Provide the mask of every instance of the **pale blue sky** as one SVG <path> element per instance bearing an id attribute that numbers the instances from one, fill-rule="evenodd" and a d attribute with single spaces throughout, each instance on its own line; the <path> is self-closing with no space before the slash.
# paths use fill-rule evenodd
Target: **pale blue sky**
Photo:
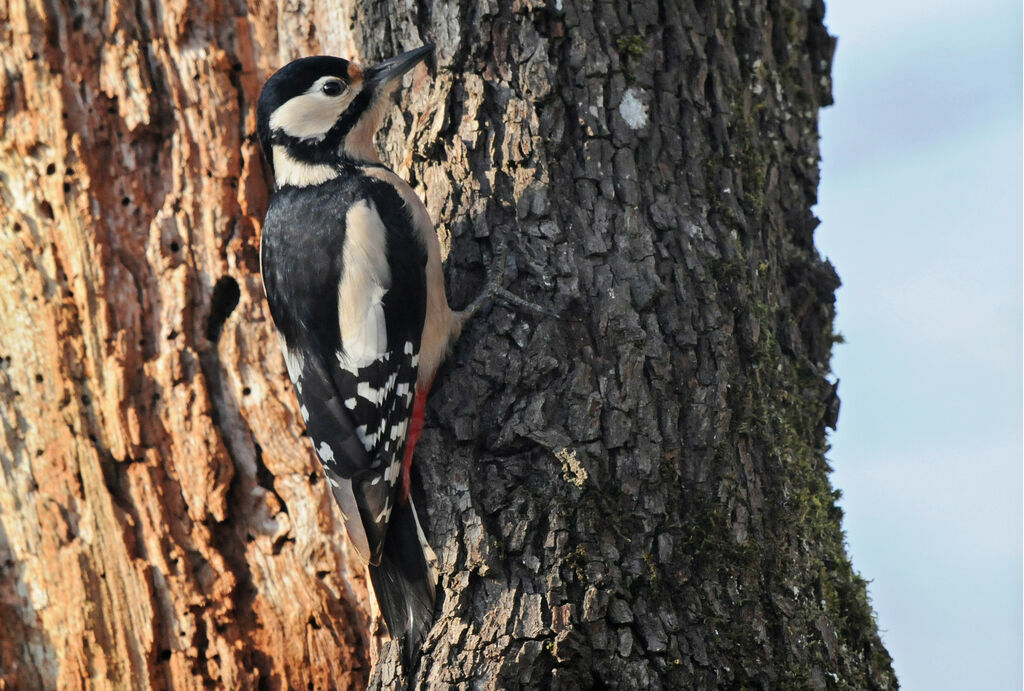
<path id="1" fill-rule="evenodd" d="M 904 689 L 1021 689 L 1022 617 L 1022 343 L 1022 105 L 1021 8 L 1020 1 L 826 0 L 826 22 L 839 41 L 833 72 L 835 105 L 822 113 L 822 181 L 817 212 L 823 223 L 817 233 L 818 249 L 834 263 L 844 284 L 838 295 L 838 327 L 848 342 L 836 348 L 833 364 L 843 401 L 838 430 L 832 436 L 833 483 L 844 491 L 845 527 L 855 567 L 867 578 L 880 626 Z"/>

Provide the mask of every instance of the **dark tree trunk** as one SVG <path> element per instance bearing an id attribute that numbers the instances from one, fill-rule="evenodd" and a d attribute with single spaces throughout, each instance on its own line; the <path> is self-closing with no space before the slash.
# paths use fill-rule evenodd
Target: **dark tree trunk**
<path id="1" fill-rule="evenodd" d="M 822 2 L 572 3 L 439 3 L 412 16 L 385 1 L 360 2 L 356 21 L 367 56 L 380 57 L 429 39 L 439 43 L 437 79 L 417 92 L 387 151 L 397 162 L 411 132 L 414 177 L 451 245 L 447 274 L 454 303 L 461 304 L 479 290 L 489 258 L 508 246 L 517 264 L 512 290 L 563 315 L 558 320 L 496 307 L 471 325 L 436 385 L 417 462 L 425 487 L 433 539 L 443 564 L 444 603 L 417 677 L 418 686 L 673 688 L 863 688 L 896 686 L 888 655 L 879 640 L 863 583 L 848 563 L 826 459 L 826 428 L 835 423 L 838 401 L 828 376 L 837 276 L 812 245 L 818 169 L 817 109 L 831 102 L 829 73 L 834 42 L 824 29 Z M 387 684 L 393 669 L 381 664 L 373 682 Z M 364 28 L 405 27 L 390 34 Z"/>
<path id="2" fill-rule="evenodd" d="M 255 99 L 262 79 L 290 58 L 321 51 L 374 60 L 430 41 L 437 45 L 437 74 L 416 73 L 382 138 L 386 159 L 423 194 L 445 247 L 451 302 L 462 306 L 480 290 L 496 255 L 509 252 L 508 288 L 562 316 L 556 319 L 495 304 L 471 323 L 437 380 L 416 462 L 433 544 L 442 564 L 443 600 L 414 682 L 417 687 L 698 688 L 891 688 L 897 685 L 860 580 L 847 559 L 824 451 L 839 402 L 828 378 L 836 274 L 814 249 L 818 107 L 829 103 L 832 40 L 823 28 L 821 1 L 573 3 L 569 0 L 413 3 L 340 0 L 310 9 L 291 3 L 12 3 L 3 13 L 0 87 L 0 671 L 7 688 L 204 687 L 334 688 L 363 685 L 368 673 L 367 598 L 359 565 L 346 563 L 344 539 L 306 440 L 266 316 L 255 251 L 267 191 L 253 133 Z M 386 687 L 396 681 L 394 650 L 387 646 L 369 682 Z"/>

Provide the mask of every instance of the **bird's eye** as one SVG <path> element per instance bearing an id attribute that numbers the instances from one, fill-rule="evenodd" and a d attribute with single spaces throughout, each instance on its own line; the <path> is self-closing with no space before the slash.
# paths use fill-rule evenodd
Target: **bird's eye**
<path id="1" fill-rule="evenodd" d="M 322 92 L 329 97 L 339 96 L 342 92 L 344 87 L 340 81 L 327 81 L 322 86 Z"/>

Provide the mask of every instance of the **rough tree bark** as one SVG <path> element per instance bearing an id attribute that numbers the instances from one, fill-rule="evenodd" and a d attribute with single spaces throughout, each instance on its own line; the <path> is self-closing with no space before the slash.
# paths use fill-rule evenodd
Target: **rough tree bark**
<path id="1" fill-rule="evenodd" d="M 821 0 L 693 0 L 617 3 L 339 0 L 310 7 L 300 3 L 13 0 L 3 8 L 0 114 L 0 687 L 320 688 L 392 685 L 398 672 L 389 647 L 369 677 L 365 582 L 346 558 L 345 541 L 301 428 L 264 305 L 255 249 L 268 189 L 254 140 L 254 102 L 263 78 L 293 56 L 322 52 L 376 59 L 428 42 L 437 44 L 436 72 L 417 71 L 386 128 L 385 159 L 416 185 L 439 224 L 453 304 L 462 305 L 480 289 L 493 257 L 506 246 L 517 267 L 508 276 L 511 289 L 561 314 L 559 319 L 512 311 L 499 304 L 471 323 L 435 386 L 417 459 L 432 539 L 442 563 L 443 600 L 416 679 L 417 686 L 676 688 L 885 688 L 897 685 L 860 580 L 847 559 L 826 460 L 826 428 L 835 424 L 838 400 L 828 377 L 836 274 L 814 249 L 818 108 L 829 103 L 832 41 L 823 27 Z"/>

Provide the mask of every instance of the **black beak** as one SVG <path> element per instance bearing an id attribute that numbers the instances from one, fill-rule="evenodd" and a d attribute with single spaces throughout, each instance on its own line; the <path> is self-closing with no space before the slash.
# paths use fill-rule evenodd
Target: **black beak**
<path id="1" fill-rule="evenodd" d="M 385 85 L 399 79 L 407 72 L 433 52 L 434 47 L 428 44 L 384 61 L 365 70 L 364 77 L 368 83 L 379 85 Z"/>

